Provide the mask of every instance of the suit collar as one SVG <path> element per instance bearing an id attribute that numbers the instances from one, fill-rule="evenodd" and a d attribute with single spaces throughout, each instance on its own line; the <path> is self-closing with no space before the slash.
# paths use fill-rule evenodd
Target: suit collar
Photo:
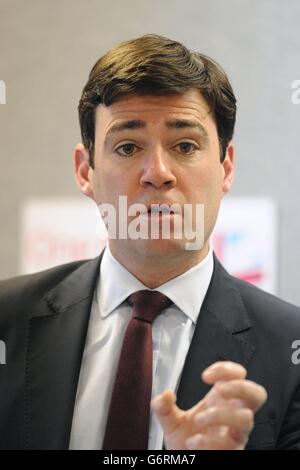
<path id="1" fill-rule="evenodd" d="M 190 408 L 203 398 L 210 388 L 210 386 L 201 381 L 201 374 L 205 368 L 217 361 L 228 360 L 242 364 L 245 368 L 254 355 L 255 348 L 251 340 L 251 322 L 240 294 L 233 279 L 215 258 L 213 276 L 203 304 L 195 330 L 190 348 L 186 359 L 177 394 L 177 405 L 183 409 Z"/>
<path id="2" fill-rule="evenodd" d="M 229 331 L 234 334 L 250 329 L 252 325 L 239 290 L 237 288 L 235 280 L 223 267 L 214 254 L 214 270 L 212 279 L 204 303 L 204 308 L 213 315 Z"/>
<path id="3" fill-rule="evenodd" d="M 59 313 L 75 305 L 84 300 L 92 299 L 96 284 L 99 272 L 99 268 L 103 254 L 103 251 L 99 256 L 91 260 L 86 261 L 77 269 L 65 278 L 61 282 L 45 294 L 44 299 L 54 313 Z"/>

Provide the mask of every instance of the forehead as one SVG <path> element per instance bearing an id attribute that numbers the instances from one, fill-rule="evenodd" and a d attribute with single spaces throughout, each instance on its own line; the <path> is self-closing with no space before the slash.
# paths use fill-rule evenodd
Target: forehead
<path id="1" fill-rule="evenodd" d="M 210 109 L 208 104 L 199 91 L 194 88 L 183 93 L 175 93 L 160 96 L 154 95 L 144 95 L 132 94 L 120 97 L 109 106 L 101 104 L 96 108 L 96 127 L 101 126 L 104 131 L 108 129 L 112 124 L 119 120 L 130 118 L 141 119 L 144 121 L 152 121 L 157 123 L 162 120 L 167 116 L 174 116 L 186 118 L 194 118 L 202 123 L 211 114 Z"/>

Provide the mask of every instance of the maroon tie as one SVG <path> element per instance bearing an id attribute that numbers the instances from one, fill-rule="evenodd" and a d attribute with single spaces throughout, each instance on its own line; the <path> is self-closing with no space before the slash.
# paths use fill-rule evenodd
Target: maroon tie
<path id="1" fill-rule="evenodd" d="M 169 298 L 157 291 L 142 290 L 129 295 L 128 302 L 133 308 L 132 317 L 127 327 L 124 338 L 110 406 L 103 445 L 103 450 L 143 450 L 148 449 L 148 443 L 150 416 L 150 405 L 152 390 L 152 323 L 159 314 L 172 303 Z"/>

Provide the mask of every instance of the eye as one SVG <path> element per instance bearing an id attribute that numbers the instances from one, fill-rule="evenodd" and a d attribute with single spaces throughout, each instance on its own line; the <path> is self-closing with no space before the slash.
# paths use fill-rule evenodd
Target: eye
<path id="1" fill-rule="evenodd" d="M 135 144 L 130 143 L 126 143 L 118 147 L 116 150 L 117 153 L 122 156 L 129 156 L 133 154 L 134 150 L 138 148 Z"/>
<path id="2" fill-rule="evenodd" d="M 194 152 L 194 151 L 198 149 L 198 147 L 194 144 L 190 142 L 186 141 L 184 142 L 178 143 L 176 147 L 179 147 L 181 152 L 185 154 L 190 154 Z"/>

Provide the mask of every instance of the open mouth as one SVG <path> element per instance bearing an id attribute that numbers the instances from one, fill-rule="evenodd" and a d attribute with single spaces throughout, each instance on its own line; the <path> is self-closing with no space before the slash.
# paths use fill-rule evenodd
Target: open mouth
<path id="1" fill-rule="evenodd" d="M 153 207 L 148 209 L 148 214 L 151 215 L 162 215 L 160 216 L 167 215 L 174 215 L 175 213 L 175 211 L 170 209 L 166 207 Z"/>
<path id="2" fill-rule="evenodd" d="M 179 203 L 171 202 L 161 202 L 154 201 L 145 204 L 145 209 L 144 213 L 146 213 L 149 215 L 159 215 L 163 216 L 181 214 L 181 206 Z"/>

